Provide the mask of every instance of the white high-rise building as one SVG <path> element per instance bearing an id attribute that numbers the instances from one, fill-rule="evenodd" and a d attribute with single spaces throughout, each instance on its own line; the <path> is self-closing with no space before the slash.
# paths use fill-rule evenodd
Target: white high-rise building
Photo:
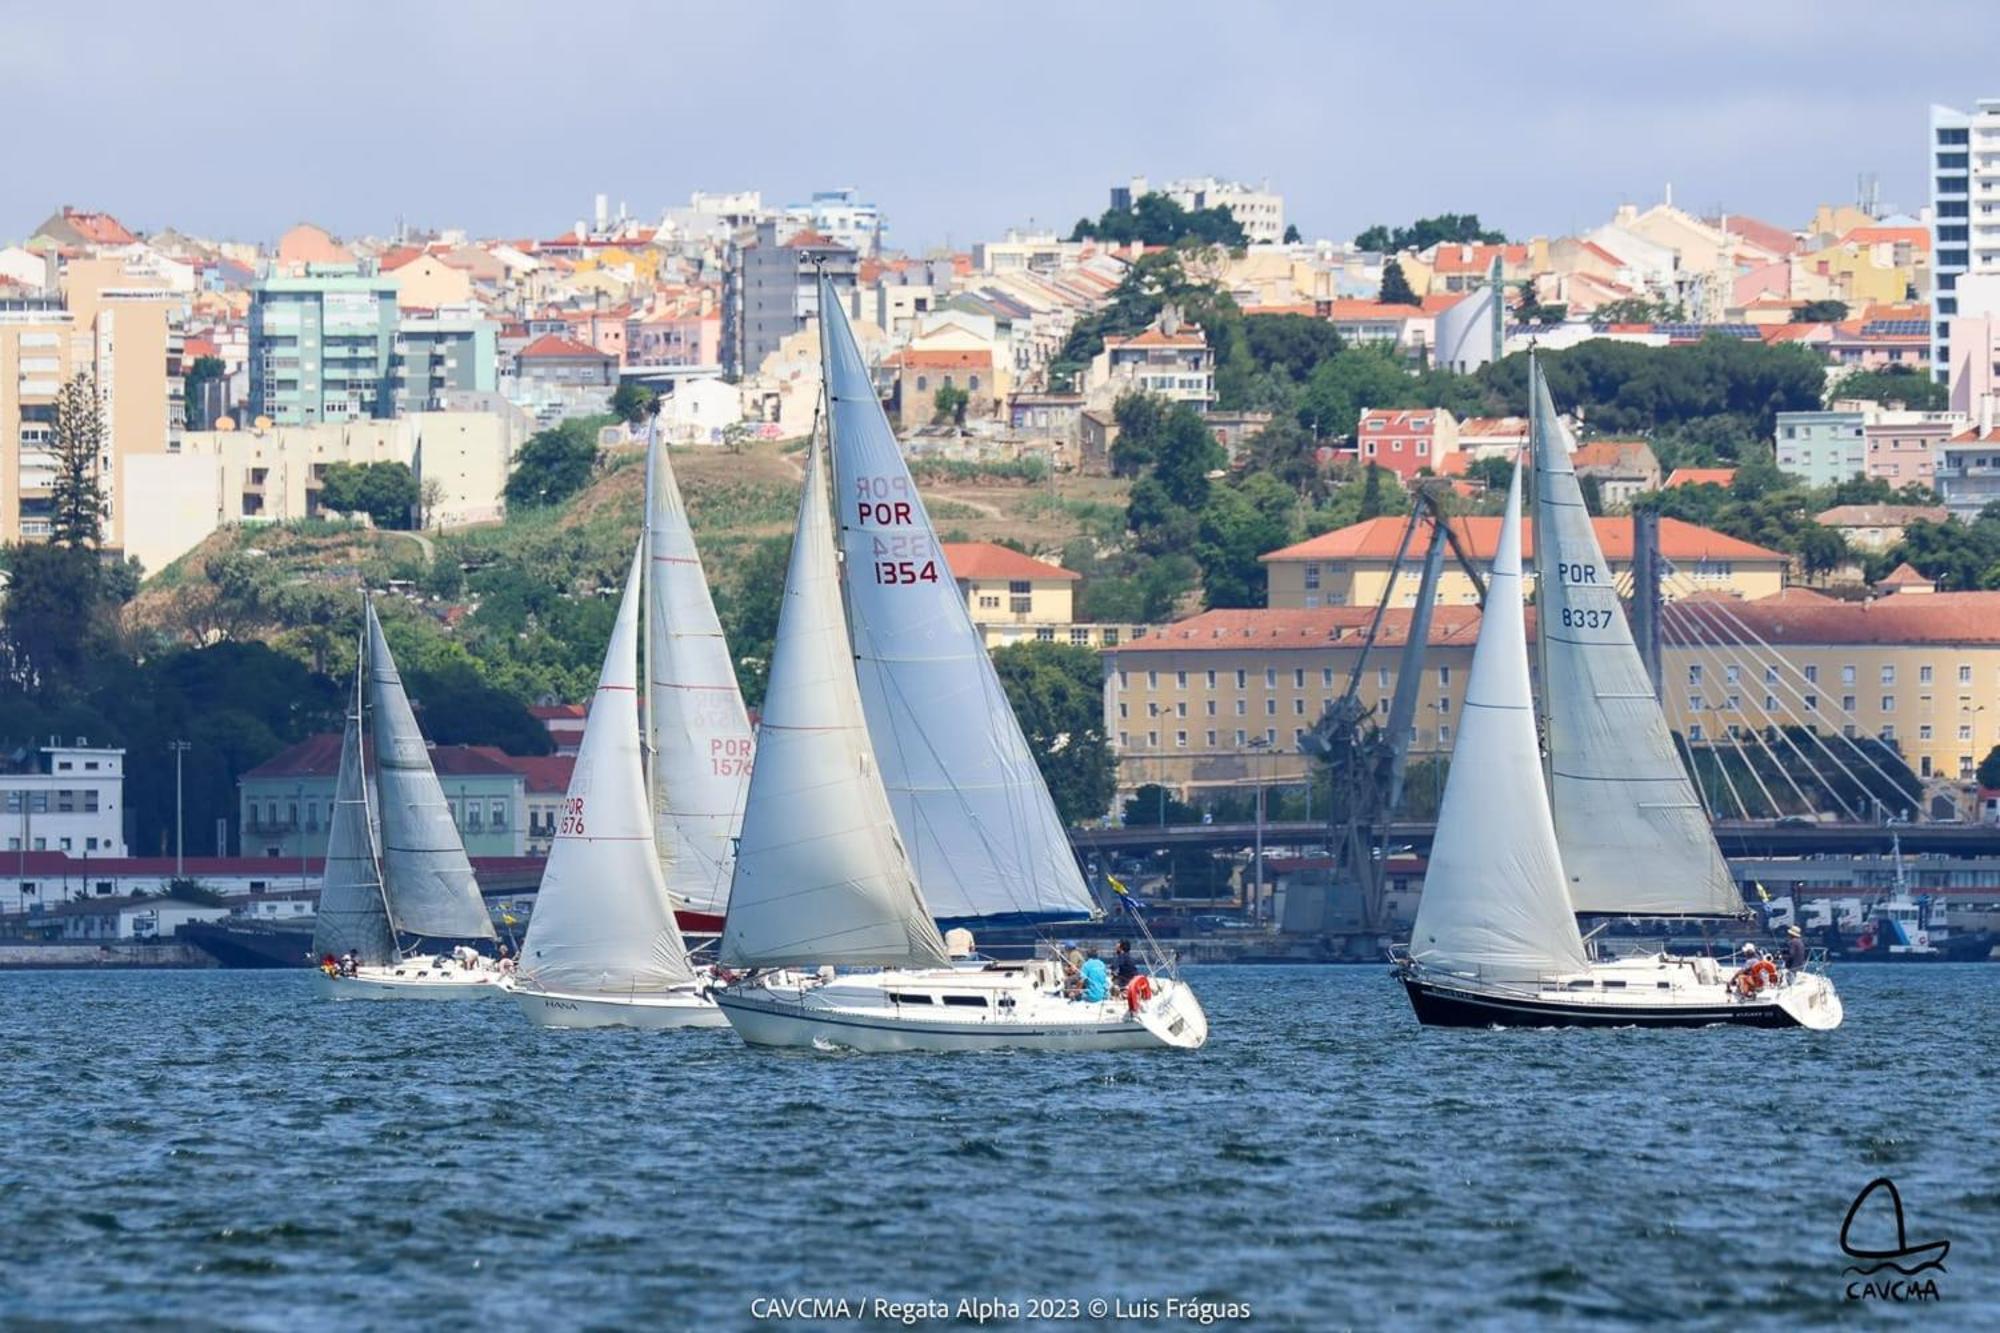
<path id="1" fill-rule="evenodd" d="M 1959 316 L 2000 316 L 1992 301 L 2000 294 L 2000 280 L 2000 98 L 1981 98 L 1973 114 L 1933 104 L 1930 115 L 1932 266 L 1933 271 L 1931 361 L 1934 378 L 1947 379 L 1952 366 L 1950 327 Z"/>

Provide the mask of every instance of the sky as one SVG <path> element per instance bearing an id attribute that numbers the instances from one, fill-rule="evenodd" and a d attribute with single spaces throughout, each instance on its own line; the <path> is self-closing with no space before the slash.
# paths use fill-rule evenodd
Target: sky
<path id="1" fill-rule="evenodd" d="M 399 221 L 489 235 L 555 234 L 589 213 L 597 191 L 650 220 L 698 190 L 761 189 L 767 206 L 803 201 L 812 189 L 851 185 L 885 210 L 891 246 L 915 252 L 1100 213 L 1113 182 L 1207 174 L 1273 185 L 1307 237 L 1347 238 L 1368 224 L 1467 211 L 1515 236 L 1565 233 L 1601 223 L 1621 201 L 1727 209 L 1798 227 L 1821 201 L 1851 202 L 1860 172 L 1878 176 L 1882 201 L 1914 211 L 1925 203 L 1927 106 L 2000 94 L 2000 30 L 1987 3 L 1818 4 L 1799 0 L 1694 0 L 1648 6 L 1547 1 L 1366 6 L 1263 2 L 1040 3 L 680 3 L 379 0 L 57 4 L 0 0 L 0 123 L 13 128 L 0 190 L 0 241 L 22 239 L 59 204 L 111 211 L 131 226 L 267 242 L 299 219 L 345 234 L 388 234 Z"/>

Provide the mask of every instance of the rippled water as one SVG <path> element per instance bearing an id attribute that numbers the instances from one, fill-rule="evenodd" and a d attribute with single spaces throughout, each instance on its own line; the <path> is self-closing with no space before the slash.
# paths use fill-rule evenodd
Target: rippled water
<path id="1" fill-rule="evenodd" d="M 1885 1173 L 1901 1187 L 1913 1240 L 1950 1239 L 1942 1307 L 1897 1311 L 1947 1328 L 2000 1325 L 2000 967 L 1874 965 L 1836 969 L 1850 1017 L 1839 1032 L 1422 1032 L 1384 969 L 1207 968 L 1189 973 L 1213 1016 L 1212 1044 L 1187 1055 L 782 1056 L 749 1052 L 730 1034 L 545 1033 L 528 1028 L 506 1002 L 449 1005 L 316 1003 L 303 973 L 38 974 L 0 977 L 0 1319 L 283 1328 L 507 1320 L 514 1327 L 748 1328 L 755 1296 L 1122 1300 L 1247 1302 L 1253 1327 L 1518 1326 L 1614 1321 L 1775 1326 L 1865 1313 L 1844 1303 L 1839 1224 L 1860 1186 Z"/>

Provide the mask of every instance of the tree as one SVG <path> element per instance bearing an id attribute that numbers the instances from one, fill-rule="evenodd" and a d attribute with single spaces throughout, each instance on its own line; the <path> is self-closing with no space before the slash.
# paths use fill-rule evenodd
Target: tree
<path id="1" fill-rule="evenodd" d="M 366 513 L 377 527 L 392 530 L 408 529 L 421 504 L 421 490 L 409 466 L 399 461 L 379 461 L 362 464 L 339 462 L 329 464 L 322 476 L 320 503 L 323 508 L 339 513 Z"/>
<path id="2" fill-rule="evenodd" d="M 658 396 L 654 390 L 633 380 L 621 380 L 610 399 L 611 412 L 629 427 L 635 427 L 646 421 L 653 413 Z"/>
<path id="3" fill-rule="evenodd" d="M 1980 787 L 1988 789 L 2000 789 L 2000 745 L 1996 745 L 1988 753 L 1978 766 L 1976 772 L 1976 779 Z"/>
<path id="4" fill-rule="evenodd" d="M 1800 533 L 1796 549 L 1804 572 L 1808 580 L 1821 579 L 1847 562 L 1849 555 L 1846 540 L 1837 529 L 1814 523 Z"/>
<path id="5" fill-rule="evenodd" d="M 1353 435 L 1363 408 L 1392 408 L 1431 405 L 1418 401 L 1425 396 L 1421 382 L 1411 375 L 1408 364 L 1394 350 L 1378 344 L 1348 348 L 1320 362 L 1298 397 L 1297 420 L 1319 439 L 1343 438 Z"/>
<path id="6" fill-rule="evenodd" d="M 1287 224 L 1281 242 L 1288 245 L 1298 243 L 1302 240 L 1300 231 L 1296 224 Z"/>
<path id="7" fill-rule="evenodd" d="M 1200 811 L 1175 797 L 1165 787 L 1150 783 L 1141 785 L 1124 803 L 1123 813 L 1124 823 L 1128 826 L 1162 826 L 1200 823 Z"/>
<path id="8" fill-rule="evenodd" d="M 1238 250 L 1247 246 L 1247 236 L 1227 205 L 1189 211 L 1170 197 L 1156 192 L 1143 195 L 1128 209 L 1109 209 L 1095 222 L 1080 218 L 1069 239 L 1073 241 L 1096 239 L 1118 244 L 1139 242 L 1149 246 L 1173 246 L 1182 244 L 1219 245 Z"/>
<path id="9" fill-rule="evenodd" d="M 1208 504 L 1201 510 L 1196 557 L 1202 569 L 1204 601 L 1208 607 L 1265 607 L 1267 600 L 1267 570 L 1259 557 L 1291 543 L 1297 497 L 1279 478 L 1257 471 L 1213 490 Z"/>
<path id="10" fill-rule="evenodd" d="M 1858 371 L 1845 375 L 1827 387 L 1825 400 L 1854 399 L 1901 405 L 1909 410 L 1942 411 L 1949 409 L 1949 386 L 1902 365 L 1876 371 Z"/>
<path id="11" fill-rule="evenodd" d="M 1518 301 L 1512 312 L 1515 322 L 1524 325 L 1543 326 L 1560 323 L 1567 317 L 1567 306 L 1559 304 L 1545 304 L 1540 301 L 1534 280 L 1524 280 L 1518 284 Z"/>
<path id="12" fill-rule="evenodd" d="M 1252 363 L 1261 370 L 1282 369 L 1291 381 L 1304 382 L 1326 360 L 1339 354 L 1344 343 L 1333 325 L 1324 320 L 1300 314 L 1246 316 L 1242 321 L 1245 349 Z"/>
<path id="13" fill-rule="evenodd" d="M 933 424 L 952 423 L 963 428 L 970 399 L 968 390 L 946 381 L 933 395 Z"/>
<path id="14" fill-rule="evenodd" d="M 5 600 L 0 603 L 0 629 L 4 629 L 7 679 L 19 689 L 74 692 L 92 659 L 104 649 L 112 631 L 103 610 L 99 562 L 96 552 L 59 545 L 22 543 L 4 551 L 7 576 Z"/>
<path id="15" fill-rule="evenodd" d="M 1808 301 L 1793 310 L 1790 317 L 1791 323 L 1810 323 L 1839 322 L 1848 318 L 1848 306 L 1842 301 L 1831 299 Z"/>
<path id="16" fill-rule="evenodd" d="M 102 403 L 93 377 L 86 373 L 75 376 L 61 387 L 53 408 L 53 443 L 56 460 L 55 475 L 50 485 L 50 543 L 73 549 L 95 551 L 101 544 L 105 504 L 98 477 L 99 464 L 106 447 Z"/>
<path id="17" fill-rule="evenodd" d="M 746 703 L 753 708 L 762 704 L 790 557 L 790 537 L 769 537 L 759 542 L 737 566 L 733 585 L 715 590 L 719 616 L 733 654 L 736 675 Z"/>
<path id="18" fill-rule="evenodd" d="M 504 489 L 508 506 L 525 509 L 559 504 L 589 483 L 598 455 L 596 420 L 574 418 L 531 436 L 516 456 L 514 469 Z"/>
<path id="19" fill-rule="evenodd" d="M 445 497 L 445 486 L 439 478 L 425 478 L 418 488 L 418 505 L 420 516 L 420 526 L 426 530 L 439 526 L 438 511 Z"/>
<path id="20" fill-rule="evenodd" d="M 1381 253 L 1394 253 L 1408 250 L 1421 251 L 1441 242 L 1488 244 L 1505 244 L 1506 238 L 1502 232 L 1482 228 L 1477 214 L 1447 214 L 1417 220 L 1408 227 L 1391 228 L 1378 224 L 1367 228 L 1356 237 L 1356 245 L 1359 250 Z"/>
<path id="21" fill-rule="evenodd" d="M 1382 516 L 1388 512 L 1384 497 L 1382 484 L 1383 470 L 1371 460 L 1366 466 L 1366 478 L 1364 482 L 1357 521 L 1364 521 Z"/>
<path id="22" fill-rule="evenodd" d="M 1598 324 L 1633 324 L 1684 323 L 1688 321 L 1686 309 L 1681 303 L 1633 297 L 1605 303 L 1590 313 L 1589 318 Z"/>
<path id="23" fill-rule="evenodd" d="M 993 653 L 994 666 L 1046 784 L 1065 823 L 1075 824 L 1101 817 L 1109 810 L 1116 790 L 1116 767 L 1104 732 L 1103 665 L 1096 653 L 1087 648 L 1044 642 L 1028 642 L 1005 647 Z"/>
<path id="24" fill-rule="evenodd" d="M 722 429 L 722 442 L 724 447 L 730 454 L 741 454 L 752 433 L 750 425 L 746 421 L 739 420 L 730 423 Z"/>
<path id="25" fill-rule="evenodd" d="M 184 374 L 184 406 L 187 430 L 208 430 L 213 424 L 204 406 L 206 384 L 223 381 L 227 368 L 218 356 L 202 356 L 197 358 Z"/>
<path id="26" fill-rule="evenodd" d="M 1409 283 L 1399 262 L 1391 258 L 1384 266 L 1379 299 L 1381 304 L 1418 305 L 1419 298 Z"/>

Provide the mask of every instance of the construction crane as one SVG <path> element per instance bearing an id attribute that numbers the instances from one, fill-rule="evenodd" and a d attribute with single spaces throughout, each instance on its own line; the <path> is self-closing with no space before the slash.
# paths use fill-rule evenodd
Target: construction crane
<path id="1" fill-rule="evenodd" d="M 1440 499 L 1446 484 L 1419 485 L 1382 592 L 1343 691 L 1299 743 L 1301 752 L 1326 766 L 1330 787 L 1329 842 L 1333 864 L 1324 895 L 1289 893 L 1282 928 L 1289 933 L 1324 933 L 1328 928 L 1334 895 L 1344 890 L 1359 895 L 1363 931 L 1378 933 L 1385 923 L 1383 878 L 1387 827 L 1402 805 L 1413 723 L 1439 580 L 1447 549 L 1472 582 L 1483 607 L 1486 594 L 1485 579 L 1445 512 Z M 1390 603 L 1421 528 L 1427 521 L 1430 527 L 1419 584 L 1399 662 L 1386 722 L 1374 723 L 1375 710 L 1360 700 L 1360 683 L 1382 633 Z"/>

